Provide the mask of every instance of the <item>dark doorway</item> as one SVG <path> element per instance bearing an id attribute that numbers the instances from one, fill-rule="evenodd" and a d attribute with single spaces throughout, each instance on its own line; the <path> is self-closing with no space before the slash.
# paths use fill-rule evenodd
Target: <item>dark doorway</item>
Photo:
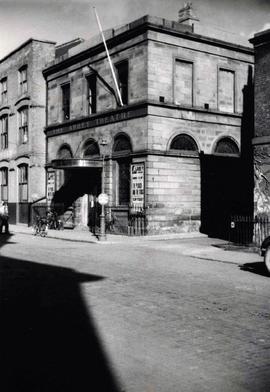
<path id="1" fill-rule="evenodd" d="M 247 180 L 245 163 L 243 159 L 235 157 L 210 155 L 201 154 L 201 232 L 213 237 L 229 240 L 230 236 L 230 221 L 232 215 L 242 215 L 246 216 L 252 214 L 253 202 L 253 198 L 252 187 Z"/>
<path id="2" fill-rule="evenodd" d="M 19 202 L 18 205 L 18 223 L 28 224 L 29 222 L 29 203 L 27 202 Z"/>
<path id="3" fill-rule="evenodd" d="M 85 194 L 90 194 L 97 195 L 100 193 L 101 185 L 101 172 L 99 169 L 79 168 L 67 170 L 66 180 L 62 187 L 57 191 L 55 193 L 53 199 L 53 204 L 62 206 L 63 210 L 61 213 L 64 213 L 68 208 L 72 206 L 77 199 Z"/>

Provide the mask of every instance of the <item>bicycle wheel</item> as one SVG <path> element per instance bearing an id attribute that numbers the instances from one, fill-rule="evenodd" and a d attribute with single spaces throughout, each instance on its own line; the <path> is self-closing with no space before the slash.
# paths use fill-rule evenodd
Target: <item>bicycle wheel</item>
<path id="1" fill-rule="evenodd" d="M 33 235 L 36 236 L 38 235 L 39 230 L 38 225 L 34 225 L 32 231 L 33 231 Z"/>
<path id="2" fill-rule="evenodd" d="M 44 223 L 43 223 L 40 228 L 40 235 L 43 237 L 47 236 L 47 225 Z"/>

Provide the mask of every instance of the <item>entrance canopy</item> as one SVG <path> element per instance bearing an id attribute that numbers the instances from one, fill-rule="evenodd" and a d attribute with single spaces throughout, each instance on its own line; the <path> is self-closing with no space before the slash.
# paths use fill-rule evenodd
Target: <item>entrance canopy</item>
<path id="1" fill-rule="evenodd" d="M 64 169 L 83 168 L 102 168 L 102 161 L 100 160 L 96 160 L 84 158 L 84 159 L 69 158 L 67 159 L 58 159 L 52 160 L 52 167 L 55 169 Z"/>

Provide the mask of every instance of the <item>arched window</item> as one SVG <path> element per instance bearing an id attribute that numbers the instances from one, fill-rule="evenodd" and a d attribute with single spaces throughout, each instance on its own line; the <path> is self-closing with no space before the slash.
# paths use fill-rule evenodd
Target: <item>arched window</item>
<path id="1" fill-rule="evenodd" d="M 191 151 L 198 151 L 198 148 L 196 143 L 194 139 L 190 136 L 186 134 L 179 134 L 181 135 L 177 135 L 172 141 L 170 146 L 170 150 L 174 150 Z"/>
<path id="2" fill-rule="evenodd" d="M 214 153 L 218 154 L 227 155 L 235 155 L 239 156 L 240 153 L 237 145 L 232 139 L 228 137 L 224 137 L 218 141 L 215 147 Z"/>
<path id="3" fill-rule="evenodd" d="M 19 166 L 18 167 L 18 171 L 19 169 L 18 176 L 19 194 L 19 201 L 22 202 L 28 201 L 28 166 L 27 164 L 23 164 Z"/>
<path id="4" fill-rule="evenodd" d="M 131 143 L 128 137 L 124 135 L 120 135 L 115 138 L 113 148 L 113 152 L 120 153 L 124 153 L 124 156 L 117 159 L 118 172 L 117 179 L 117 201 L 119 205 L 128 205 L 130 201 L 130 169 L 131 159 L 129 153 L 132 153 L 132 148 Z"/>
<path id="5" fill-rule="evenodd" d="M 128 137 L 124 135 L 120 135 L 115 138 L 115 139 L 113 147 L 113 152 L 126 151 L 124 152 L 130 151 L 130 153 L 132 149 L 130 141 Z"/>
<path id="6" fill-rule="evenodd" d="M 72 158 L 72 153 L 71 148 L 67 145 L 65 145 L 61 147 L 60 148 L 58 152 L 58 158 L 61 159 L 68 159 Z"/>
<path id="7" fill-rule="evenodd" d="M 83 156 L 86 158 L 90 158 L 97 157 L 100 155 L 100 152 L 98 144 L 94 139 L 87 141 L 84 146 L 84 152 Z"/>
<path id="8" fill-rule="evenodd" d="M 8 200 L 8 168 L 6 167 L 4 167 L 0 169 L 0 173 L 1 189 L 1 200 L 7 202 Z"/>

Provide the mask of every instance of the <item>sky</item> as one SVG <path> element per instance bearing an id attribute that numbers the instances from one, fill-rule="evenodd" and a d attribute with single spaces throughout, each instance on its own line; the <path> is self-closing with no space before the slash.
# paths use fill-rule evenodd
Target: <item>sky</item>
<path id="1" fill-rule="evenodd" d="M 177 21 L 179 9 L 183 7 L 186 0 L 50 0 L 0 0 L 0 59 L 30 38 L 53 41 L 60 44 L 78 37 L 88 39 L 99 33 L 92 6 L 96 7 L 103 29 L 113 28 L 132 21 L 146 14 Z M 200 22 L 195 32 L 228 41 L 245 45 L 250 45 L 248 41 L 256 32 L 270 28 L 270 0 L 193 0 L 192 3 L 195 14 L 199 17 Z"/>

